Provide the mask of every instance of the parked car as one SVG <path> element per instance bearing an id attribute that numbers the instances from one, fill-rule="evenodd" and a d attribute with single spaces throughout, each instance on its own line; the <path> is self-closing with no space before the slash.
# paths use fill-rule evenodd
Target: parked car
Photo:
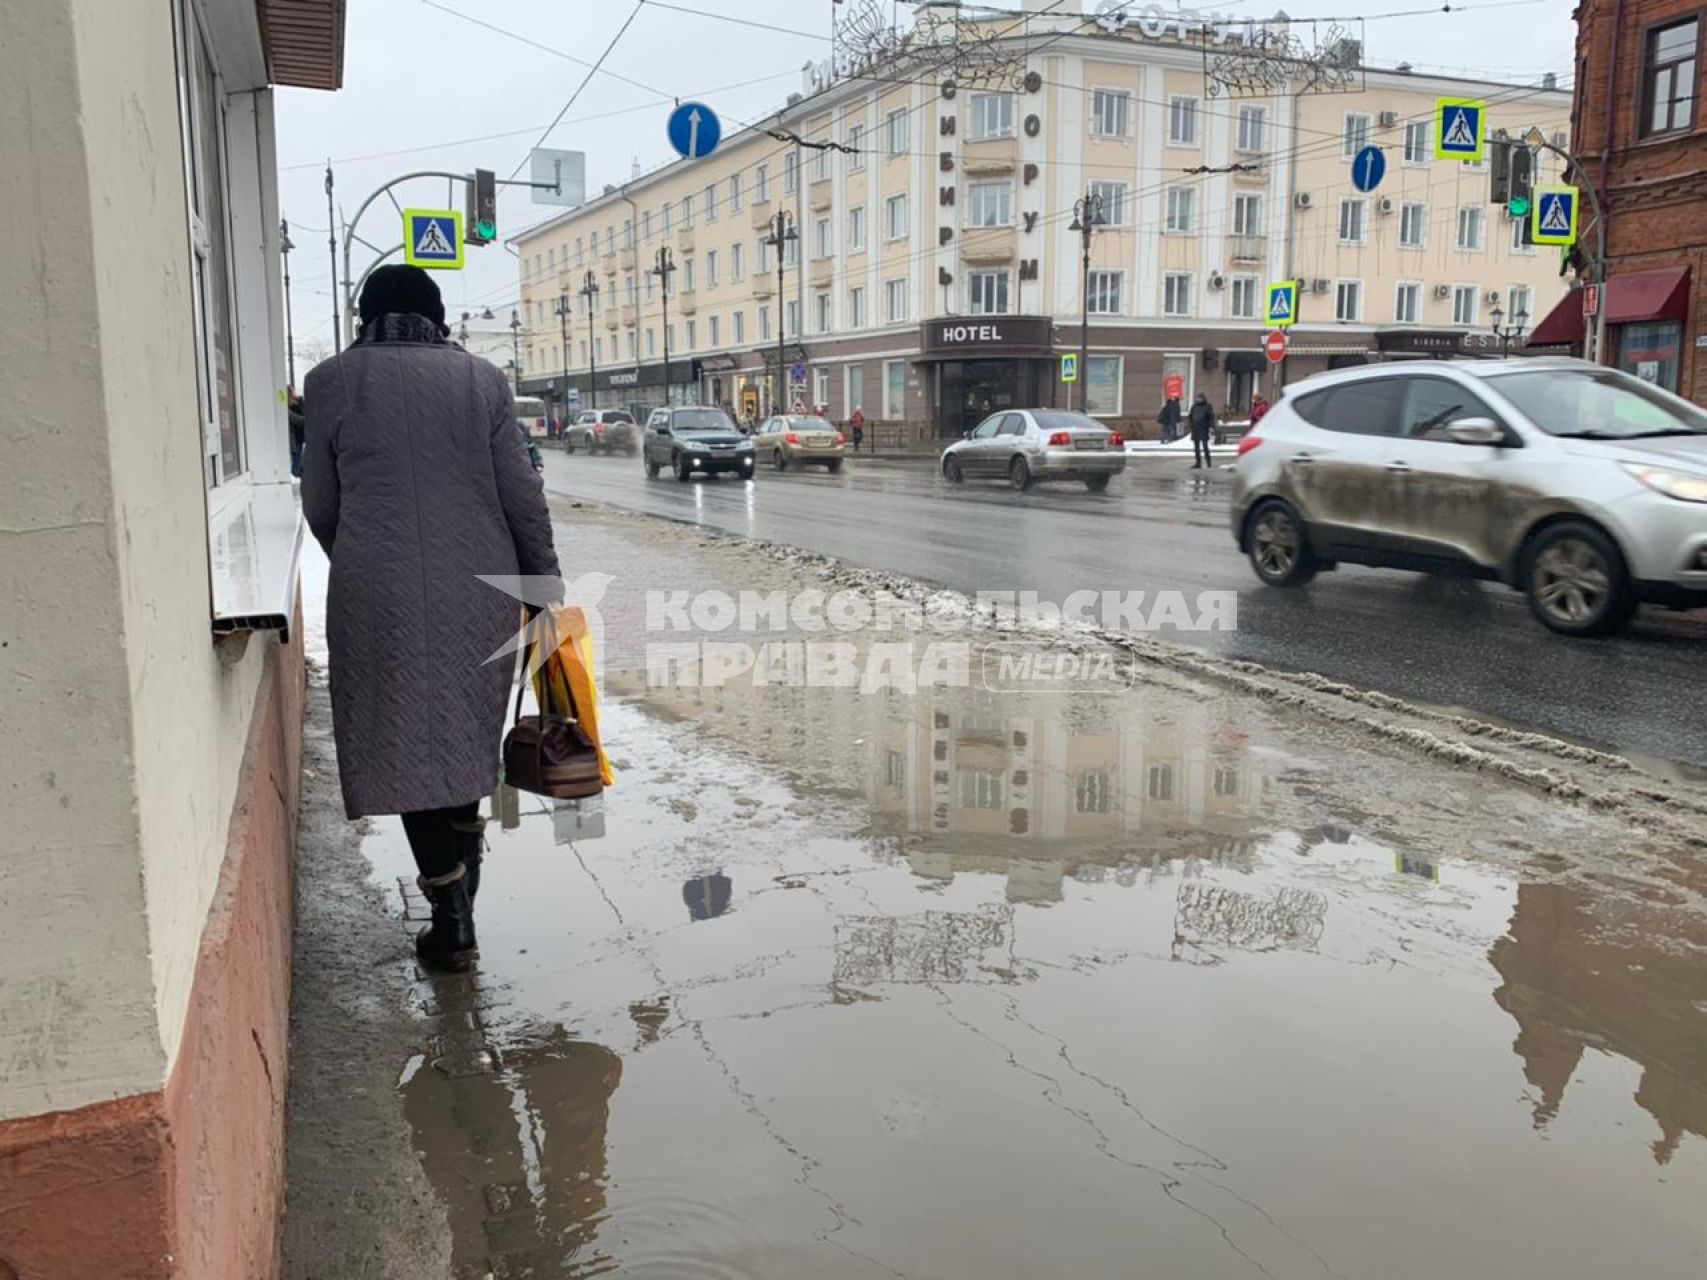
<path id="1" fill-rule="evenodd" d="M 753 439 L 757 458 L 770 461 L 777 471 L 783 471 L 794 465 L 821 465 L 833 473 L 841 471 L 846 442 L 845 436 L 824 418 L 809 416 L 778 416 L 766 420 L 757 427 Z"/>
<path id="2" fill-rule="evenodd" d="M 1644 600 L 1681 608 L 1707 606 L 1707 413 L 1689 402 L 1627 374 L 1570 358 L 1530 358 L 1366 367 L 1313 377 L 1286 395 L 1239 444 L 1231 530 L 1263 583 L 1294 587 L 1341 562 L 1474 575 L 1524 591 L 1535 618 L 1556 632 L 1576 636 L 1610 633 L 1624 624 Z"/>
<path id="3" fill-rule="evenodd" d="M 727 412 L 714 407 L 673 407 L 654 410 L 647 423 L 643 445 L 643 461 L 648 478 L 656 478 L 666 466 L 684 483 L 697 471 L 710 475 L 732 471 L 743 479 L 753 478 L 756 457 L 751 439 L 743 436 Z"/>
<path id="4" fill-rule="evenodd" d="M 595 409 L 581 411 L 563 434 L 563 448 L 566 453 L 573 453 L 578 448 L 586 448 L 589 453 L 612 453 L 620 451 L 631 456 L 638 450 L 639 429 L 632 414 L 622 409 Z"/>
<path id="5" fill-rule="evenodd" d="M 1126 460 L 1123 437 L 1083 413 L 1042 408 L 998 411 L 944 451 L 941 463 L 942 475 L 955 485 L 967 478 L 1005 478 L 1016 490 L 1027 490 L 1035 481 L 1080 480 L 1094 493 L 1106 490 L 1112 478 L 1125 470 Z"/>

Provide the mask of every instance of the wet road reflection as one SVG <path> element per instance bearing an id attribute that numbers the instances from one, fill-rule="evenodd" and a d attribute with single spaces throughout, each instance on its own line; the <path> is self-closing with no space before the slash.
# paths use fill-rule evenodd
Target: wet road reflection
<path id="1" fill-rule="evenodd" d="M 1699 1206 L 1707 1201 L 1707 935 L 1695 914 L 1556 867 L 1585 867 L 1635 834 L 1464 775 L 1444 784 L 1380 773 L 1420 767 L 1374 757 L 1325 768 L 1311 744 L 1228 700 L 1155 689 L 1119 696 L 874 695 L 805 690 L 722 688 L 616 695 L 607 711 L 620 785 L 585 810 L 521 797 L 515 830 L 495 833 L 481 897 L 481 972 L 467 979 L 418 979 L 425 1044 L 401 1086 L 423 1166 L 449 1209 L 464 1274 L 496 1276 L 921 1277 L 1183 1277 L 1700 1276 L 1707 1243 Z M 1364 810 L 1383 789 L 1415 785 L 1421 837 L 1396 844 Z M 407 877 L 401 836 L 382 828 L 368 844 L 384 873 Z M 1500 815 L 1443 841 L 1440 813 Z"/>

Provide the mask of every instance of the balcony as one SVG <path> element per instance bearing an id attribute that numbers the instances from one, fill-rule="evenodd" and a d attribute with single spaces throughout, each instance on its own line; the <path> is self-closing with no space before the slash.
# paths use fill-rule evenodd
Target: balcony
<path id="1" fill-rule="evenodd" d="M 971 263 L 1006 262 L 1014 260 L 1017 255 L 1017 237 L 1014 227 L 999 227 L 995 228 L 970 228 L 963 231 L 961 242 L 961 254 L 964 260 Z"/>
<path id="2" fill-rule="evenodd" d="M 751 227 L 756 230 L 768 230 L 770 222 L 776 207 L 773 201 L 767 199 L 756 200 L 750 205 L 749 215 Z"/>
<path id="3" fill-rule="evenodd" d="M 812 287 L 816 289 L 830 288 L 833 284 L 835 271 L 835 258 L 822 258 L 812 260 L 809 270 L 809 279 Z"/>
<path id="4" fill-rule="evenodd" d="M 603 311 L 603 323 L 608 330 L 615 331 L 619 326 L 619 308 L 615 306 L 606 306 Z"/>
<path id="5" fill-rule="evenodd" d="M 618 258 L 613 254 L 608 254 L 604 257 L 602 265 L 606 276 L 613 277 L 617 274 L 618 266 Z"/>
<path id="6" fill-rule="evenodd" d="M 831 208 L 833 203 L 834 189 L 833 183 L 828 177 L 815 180 L 810 185 L 808 196 L 809 208 L 815 212 L 822 212 Z"/>
<path id="7" fill-rule="evenodd" d="M 1266 259 L 1267 251 L 1267 237 L 1247 235 L 1235 235 L 1228 238 L 1228 257 L 1235 262 L 1260 262 Z"/>
<path id="8" fill-rule="evenodd" d="M 750 278 L 750 296 L 755 301 L 761 301 L 766 300 L 773 296 L 775 287 L 774 275 L 767 271 L 757 271 Z"/>
<path id="9" fill-rule="evenodd" d="M 1017 168 L 1019 146 L 1017 136 L 965 142 L 962 149 L 961 170 L 969 176 L 1010 173 Z"/>
<path id="10" fill-rule="evenodd" d="M 638 307 L 634 304 L 624 304 L 621 308 L 621 318 L 620 322 L 622 327 L 631 329 L 636 327 L 638 318 Z"/>
<path id="11" fill-rule="evenodd" d="M 674 241 L 676 249 L 680 252 L 692 252 L 695 248 L 695 228 L 690 224 L 685 224 L 678 227 L 674 233 Z"/>
<path id="12" fill-rule="evenodd" d="M 677 291 L 675 299 L 677 310 L 684 315 L 694 315 L 697 311 L 697 290 L 693 288 L 684 288 Z"/>

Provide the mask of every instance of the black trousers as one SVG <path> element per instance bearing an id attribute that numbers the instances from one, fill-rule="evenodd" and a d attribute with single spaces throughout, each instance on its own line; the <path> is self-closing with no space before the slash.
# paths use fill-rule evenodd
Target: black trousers
<path id="1" fill-rule="evenodd" d="M 1206 468 L 1211 465 L 1210 444 L 1208 435 L 1198 435 L 1195 431 L 1192 437 L 1194 449 L 1194 463 Z"/>
<path id="2" fill-rule="evenodd" d="M 457 867 L 461 860 L 461 844 L 456 826 L 474 824 L 479 818 L 479 801 L 462 805 L 405 813 L 401 817 L 410 848 L 420 874 L 429 879 L 445 876 Z"/>

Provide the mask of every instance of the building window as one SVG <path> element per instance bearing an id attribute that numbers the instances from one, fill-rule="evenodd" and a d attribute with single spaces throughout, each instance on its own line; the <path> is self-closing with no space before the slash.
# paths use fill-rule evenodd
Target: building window
<path id="1" fill-rule="evenodd" d="M 713 183 L 707 186 L 704 193 L 705 219 L 707 223 L 716 221 L 719 216 L 719 201 L 717 184 Z"/>
<path id="2" fill-rule="evenodd" d="M 706 253 L 705 286 L 709 289 L 719 287 L 719 255 L 717 250 L 710 250 Z"/>
<path id="3" fill-rule="evenodd" d="M 683 196 L 681 203 L 682 209 L 682 228 L 691 228 L 694 224 L 694 201 L 691 195 Z M 597 251 L 596 233 L 595 232 L 593 247 L 593 251 L 596 257 Z"/>
<path id="4" fill-rule="evenodd" d="M 1512 237 L 1512 252 L 1528 256 L 1534 255 L 1536 248 L 1530 234 L 1530 221 L 1528 217 L 1511 219 Z"/>
<path id="5" fill-rule="evenodd" d="M 737 241 L 730 249 L 730 262 L 731 270 L 730 277 L 732 282 L 740 282 L 745 278 L 744 245 Z"/>
<path id="6" fill-rule="evenodd" d="M 1336 287 L 1336 320 L 1343 322 L 1357 322 L 1361 320 L 1362 306 L 1362 281 L 1340 281 Z"/>
<path id="7" fill-rule="evenodd" d="M 623 248 L 630 251 L 635 247 L 634 228 L 633 219 L 629 218 L 624 220 Z"/>
<path id="8" fill-rule="evenodd" d="M 1194 187 L 1170 187 L 1167 192 L 1165 231 L 1169 233 L 1188 233 L 1193 230 Z"/>
<path id="9" fill-rule="evenodd" d="M 1340 205 L 1338 234 L 1339 242 L 1343 244 L 1363 244 L 1365 239 L 1365 219 L 1366 201 L 1360 199 L 1342 199 Z"/>
<path id="10" fill-rule="evenodd" d="M 1098 770 L 1079 773 L 1075 780 L 1075 811 L 1082 814 L 1108 814 L 1111 808 L 1111 790 L 1107 770 Z"/>
<path id="11" fill-rule="evenodd" d="M 801 319 L 801 303 L 797 300 L 791 300 L 786 303 L 785 318 L 788 332 L 798 335 L 802 332 Z"/>
<path id="12" fill-rule="evenodd" d="M 1646 42 L 1644 78 L 1644 105 L 1641 134 L 1647 136 L 1692 128 L 1695 106 L 1698 23 L 1695 18 L 1651 31 Z"/>
<path id="13" fill-rule="evenodd" d="M 661 234 L 668 236 L 672 229 L 671 214 L 671 203 L 667 201 L 662 204 L 660 212 Z M 581 258 L 580 243 L 578 238 L 577 243 L 577 263 L 579 264 Z"/>
<path id="14" fill-rule="evenodd" d="M 743 174 L 738 171 L 729 178 L 729 206 L 732 213 L 741 211 L 743 200 Z"/>
<path id="15" fill-rule="evenodd" d="M 795 267 L 799 265 L 801 254 L 801 238 L 797 236 L 785 241 L 784 258 L 785 265 L 789 267 Z"/>
<path id="16" fill-rule="evenodd" d="M 732 337 L 733 345 L 738 346 L 742 345 L 746 342 L 745 331 L 745 315 L 743 311 L 738 310 L 733 314 L 732 323 L 733 328 Z"/>
<path id="17" fill-rule="evenodd" d="M 1107 181 L 1092 181 L 1089 185 L 1089 194 L 1098 204 L 1097 225 L 1118 227 L 1126 225 L 1128 187 L 1127 183 Z"/>
<path id="18" fill-rule="evenodd" d="M 785 154 L 784 169 L 784 194 L 793 194 L 798 190 L 799 178 L 799 156 L 797 151 L 791 150 Z"/>
<path id="19" fill-rule="evenodd" d="M 866 293 L 864 287 L 857 287 L 850 290 L 849 299 L 849 326 L 856 330 L 865 328 L 866 323 L 866 309 L 865 305 Z"/>
<path id="20" fill-rule="evenodd" d="M 1344 127 L 1342 139 L 1342 156 L 1353 157 L 1369 143 L 1369 137 L 1372 120 L 1369 115 L 1361 113 L 1347 113 L 1344 118 Z"/>
<path id="21" fill-rule="evenodd" d="M 1233 319 L 1255 319 L 1257 315 L 1258 282 L 1256 276 L 1234 276 L 1231 281 L 1230 302 L 1230 314 Z"/>
<path id="22" fill-rule="evenodd" d="M 962 768 L 957 770 L 960 787 L 960 808 L 975 810 L 1000 810 L 1003 805 L 1003 778 L 1000 770 L 983 768 Z"/>
<path id="23" fill-rule="evenodd" d="M 1164 277 L 1163 314 L 1170 317 L 1189 317 L 1192 312 L 1192 290 L 1193 278 L 1191 274 L 1186 272 L 1168 272 Z"/>
<path id="24" fill-rule="evenodd" d="M 1482 250 L 1483 244 L 1484 210 L 1479 206 L 1465 206 L 1458 209 L 1457 230 L 1457 247 L 1462 250 Z"/>
<path id="25" fill-rule="evenodd" d="M 1009 272 L 1005 270 L 973 271 L 968 274 L 968 312 L 974 315 L 1007 314 L 1009 301 Z"/>
<path id="26" fill-rule="evenodd" d="M 1403 163 L 1411 165 L 1425 165 L 1429 162 L 1430 130 L 1430 122 L 1426 120 L 1408 122 L 1405 129 L 1403 151 Z"/>
<path id="27" fill-rule="evenodd" d="M 1259 237 L 1264 235 L 1262 198 L 1260 194 L 1250 193 L 1242 193 L 1235 196 L 1234 203 L 1233 235 L 1247 237 Z"/>
<path id="28" fill-rule="evenodd" d="M 851 253 L 862 252 L 866 247 L 866 211 L 864 206 L 857 206 L 849 210 L 847 251 Z"/>
<path id="29" fill-rule="evenodd" d="M 1004 182 L 971 183 L 967 189 L 967 226 L 977 228 L 1004 227 L 1012 226 L 1012 183 Z"/>
<path id="30" fill-rule="evenodd" d="M 1418 322 L 1420 318 L 1421 285 L 1412 281 L 1398 284 L 1396 289 L 1394 315 L 1395 322 L 1403 324 L 1413 324 Z"/>
<path id="31" fill-rule="evenodd" d="M 1147 772 L 1147 791 L 1149 800 L 1172 801 L 1175 797 L 1175 766 L 1171 763 L 1158 763 L 1150 766 Z"/>
<path id="32" fill-rule="evenodd" d="M 682 276 L 682 291 L 691 291 L 695 289 L 695 259 L 691 256 L 684 256 L 681 266 Z"/>
<path id="33" fill-rule="evenodd" d="M 904 108 L 889 112 L 886 117 L 888 154 L 893 157 L 905 155 L 909 146 L 909 134 L 908 111 Z"/>
<path id="34" fill-rule="evenodd" d="M 1239 109 L 1236 140 L 1236 151 L 1246 154 L 1260 153 L 1265 149 L 1266 133 L 1266 108 L 1259 106 L 1243 106 Z"/>
<path id="35" fill-rule="evenodd" d="M 1453 295 L 1453 321 L 1454 325 L 1472 326 L 1476 323 L 1477 309 L 1477 286 L 1463 284 L 1454 286 Z"/>
<path id="36" fill-rule="evenodd" d="M 1118 416 L 1122 411 L 1121 399 L 1123 358 L 1119 356 L 1107 356 L 1091 355 L 1086 361 L 1084 401 L 1085 411 L 1093 415 Z"/>
<path id="37" fill-rule="evenodd" d="M 1010 92 L 972 93 L 969 103 L 969 137 L 973 141 L 1013 136 L 1014 128 L 1014 98 Z"/>
<path id="38" fill-rule="evenodd" d="M 905 362 L 897 360 L 884 363 L 883 417 L 891 421 L 904 417 L 906 374 Z"/>
<path id="39" fill-rule="evenodd" d="M 768 202 L 770 198 L 769 187 L 769 168 L 768 163 L 760 163 L 755 170 L 754 198 L 756 202 L 763 203 Z"/>
<path id="40" fill-rule="evenodd" d="M 1180 146 L 1196 146 L 1198 142 L 1198 117 L 1199 99 L 1189 96 L 1172 96 L 1169 102 L 1169 144 Z"/>
<path id="41" fill-rule="evenodd" d="M 627 354 L 630 361 L 638 360 L 637 333 L 633 330 L 629 330 L 626 335 Z"/>
<path id="42" fill-rule="evenodd" d="M 655 330 L 648 328 L 645 332 L 645 349 L 647 358 L 651 358 L 656 354 L 655 337 L 656 337 Z"/>
<path id="43" fill-rule="evenodd" d="M 906 238 L 908 233 L 908 208 L 907 197 L 904 193 L 887 198 L 886 204 L 886 235 L 889 241 L 898 241 Z"/>
<path id="44" fill-rule="evenodd" d="M 829 370 L 822 368 L 814 369 L 814 407 L 827 410 L 829 403 Z"/>
<path id="45" fill-rule="evenodd" d="M 885 281 L 885 318 L 887 323 L 899 323 L 907 321 L 907 280 L 902 278 Z"/>
<path id="46" fill-rule="evenodd" d="M 849 169 L 853 172 L 862 171 L 865 167 L 865 136 L 866 130 L 864 126 L 856 124 L 850 127 L 847 134 L 847 144 L 852 150 L 849 160 Z"/>
<path id="47" fill-rule="evenodd" d="M 831 330 L 832 318 L 832 302 L 831 295 L 827 292 L 820 292 L 815 295 L 815 306 L 816 332 L 820 334 L 828 334 Z"/>
<path id="48" fill-rule="evenodd" d="M 1098 89 L 1093 91 L 1092 114 L 1092 132 L 1094 136 L 1109 138 L 1124 138 L 1129 134 L 1131 98 L 1129 92 Z"/>
<path id="49" fill-rule="evenodd" d="M 832 178 L 831 157 L 831 152 L 828 146 L 815 150 L 813 181 L 818 182 L 828 181 Z M 829 142 L 828 137 L 818 141 Z"/>
<path id="50" fill-rule="evenodd" d="M 625 285 L 626 303 L 631 306 L 638 305 L 638 290 L 636 278 L 631 274 L 626 280 Z"/>
<path id="51" fill-rule="evenodd" d="M 825 259 L 833 256 L 833 226 L 831 218 L 825 217 L 817 220 L 815 224 L 815 257 L 819 259 Z"/>
<path id="52" fill-rule="evenodd" d="M 761 342 L 769 342 L 772 336 L 771 329 L 771 314 L 768 306 L 762 306 L 758 309 L 759 325 L 759 337 Z"/>
<path id="53" fill-rule="evenodd" d="M 855 409 L 863 409 L 863 365 L 851 364 L 846 367 L 844 389 L 844 414 L 850 414 Z"/>
<path id="54" fill-rule="evenodd" d="M 1088 278 L 1088 309 L 1091 314 L 1116 315 L 1121 313 L 1123 273 L 1119 271 L 1103 270 L 1092 270 Z"/>
<path id="55" fill-rule="evenodd" d="M 695 319 L 688 319 L 685 326 L 686 349 L 690 351 L 695 350 L 697 345 L 697 328 Z"/>
<path id="56" fill-rule="evenodd" d="M 642 210 L 642 239 L 644 243 L 649 243 L 652 237 L 652 214 L 650 210 Z"/>
<path id="57" fill-rule="evenodd" d="M 1529 286 L 1515 285 L 1508 290 L 1507 307 L 1507 323 L 1516 325 L 1520 315 L 1525 317 L 1525 328 L 1531 326 L 1539 319 L 1533 314 L 1532 301 L 1532 291 Z"/>
<path id="58" fill-rule="evenodd" d="M 1401 208 L 1399 245 L 1406 248 L 1422 248 L 1426 243 L 1427 215 L 1427 205 L 1419 202 L 1405 202 Z"/>

